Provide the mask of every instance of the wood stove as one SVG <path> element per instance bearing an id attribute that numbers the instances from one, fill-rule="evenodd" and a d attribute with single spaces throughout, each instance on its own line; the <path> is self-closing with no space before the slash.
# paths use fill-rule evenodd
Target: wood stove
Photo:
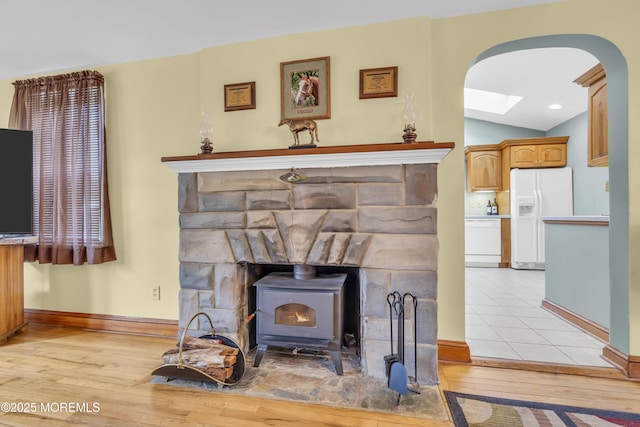
<path id="1" fill-rule="evenodd" d="M 254 366 L 258 367 L 269 345 L 287 348 L 298 348 L 316 350 L 325 350 L 330 353 L 337 375 L 343 375 L 341 348 L 343 325 L 344 285 L 347 275 L 341 274 L 320 275 L 316 277 L 312 274 L 300 274 L 297 269 L 292 273 L 278 272 L 269 274 L 253 284 L 257 289 L 257 333 L 256 338 L 258 346 Z"/>

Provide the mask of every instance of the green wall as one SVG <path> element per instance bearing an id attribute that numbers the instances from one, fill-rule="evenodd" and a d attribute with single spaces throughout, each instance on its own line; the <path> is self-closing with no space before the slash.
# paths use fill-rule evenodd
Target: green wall
<path id="1" fill-rule="evenodd" d="M 608 226 L 600 226 L 552 224 L 545 224 L 545 252 L 546 256 L 545 271 L 545 298 L 569 310 L 606 328 L 610 327 L 610 298 L 608 251 Z"/>
<path id="2" fill-rule="evenodd" d="M 588 139 L 588 116 L 585 112 L 547 131 L 546 136 L 559 136 L 570 135 L 567 145 L 567 166 L 571 167 L 573 172 L 574 215 L 609 215 L 609 194 L 606 188 L 606 184 L 609 178 L 609 167 L 587 167 Z"/>
<path id="3" fill-rule="evenodd" d="M 507 125 L 469 118 L 464 118 L 464 127 L 465 146 L 489 144 L 497 144 L 506 139 L 541 137 L 547 136 L 545 132 L 537 130 Z"/>

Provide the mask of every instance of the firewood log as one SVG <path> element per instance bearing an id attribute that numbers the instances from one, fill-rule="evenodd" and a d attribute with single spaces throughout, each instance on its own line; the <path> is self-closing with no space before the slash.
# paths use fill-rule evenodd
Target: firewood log
<path id="1" fill-rule="evenodd" d="M 238 349 L 233 347 L 218 343 L 214 340 L 210 339 L 205 339 L 197 338 L 186 336 L 183 342 L 183 350 L 199 349 L 210 348 L 219 349 L 223 349 L 227 351 L 218 354 L 231 355 L 237 355 L 239 351 Z M 179 341 L 177 345 L 179 348 Z"/>
<path id="2" fill-rule="evenodd" d="M 237 356 L 238 353 L 237 349 L 229 348 L 219 348 L 215 347 L 207 348 L 195 348 L 183 346 L 183 353 L 187 351 L 201 350 L 205 353 L 210 354 L 214 356 Z M 179 354 L 179 348 L 172 348 L 174 349 L 166 350 L 165 354 Z"/>
<path id="3" fill-rule="evenodd" d="M 199 368 L 209 366 L 221 368 L 222 367 L 232 367 L 236 362 L 236 356 L 215 354 L 214 349 L 195 349 L 191 350 L 182 351 L 182 360 L 184 364 Z M 179 355 L 177 349 L 171 349 L 163 354 L 163 364 L 175 364 L 179 363 Z"/>
<path id="4" fill-rule="evenodd" d="M 199 369 L 204 372 L 208 375 L 218 380 L 219 381 L 223 382 L 232 376 L 233 372 L 233 367 L 225 368 L 216 368 L 204 367 L 206 368 Z"/>

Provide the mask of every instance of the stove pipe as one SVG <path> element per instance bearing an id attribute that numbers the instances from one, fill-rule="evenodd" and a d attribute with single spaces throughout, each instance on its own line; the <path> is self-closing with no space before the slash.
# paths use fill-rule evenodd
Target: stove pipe
<path id="1" fill-rule="evenodd" d="M 293 266 L 293 270 L 294 278 L 300 280 L 307 280 L 312 279 L 316 277 L 316 270 L 315 266 L 304 264 L 297 264 Z"/>

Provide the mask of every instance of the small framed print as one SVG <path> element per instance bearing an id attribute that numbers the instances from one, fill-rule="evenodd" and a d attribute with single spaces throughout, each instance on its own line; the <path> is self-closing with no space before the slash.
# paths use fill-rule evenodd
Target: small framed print
<path id="1" fill-rule="evenodd" d="M 393 97 L 397 97 L 398 66 L 393 67 L 377 68 L 360 70 L 360 83 L 359 98 L 362 99 L 374 98 Z"/>
<path id="2" fill-rule="evenodd" d="M 230 111 L 234 111 L 252 109 L 256 109 L 255 86 L 255 82 L 246 82 L 244 83 L 232 84 L 224 85 L 224 102 L 225 112 Z"/>

